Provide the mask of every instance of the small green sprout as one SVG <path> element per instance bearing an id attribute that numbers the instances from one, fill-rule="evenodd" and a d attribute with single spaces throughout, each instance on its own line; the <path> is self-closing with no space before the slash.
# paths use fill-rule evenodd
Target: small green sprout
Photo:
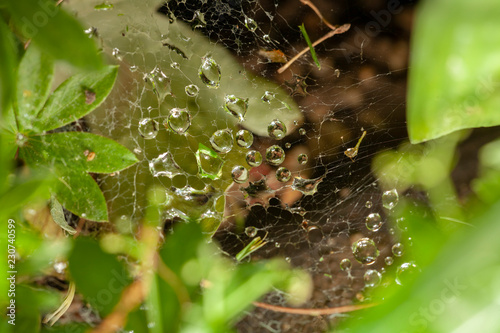
<path id="1" fill-rule="evenodd" d="M 245 258 L 249 255 L 257 250 L 267 244 L 267 241 L 264 241 L 269 233 L 265 233 L 267 234 L 261 239 L 261 237 L 260 236 L 256 237 L 243 249 L 236 255 L 236 259 L 239 261 L 243 260 Z"/>

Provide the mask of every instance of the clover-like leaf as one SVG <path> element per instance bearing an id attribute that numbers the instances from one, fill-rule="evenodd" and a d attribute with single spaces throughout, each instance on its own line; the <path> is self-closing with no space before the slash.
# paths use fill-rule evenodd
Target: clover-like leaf
<path id="1" fill-rule="evenodd" d="M 59 164 L 74 170 L 79 170 L 96 173 L 110 173 L 122 170 L 136 163 L 138 159 L 127 148 L 108 138 L 89 133 L 79 132 L 63 132 L 33 137 L 27 146 L 24 150 L 29 149 L 33 159 L 37 159 L 35 163 L 43 163 L 48 165 Z"/>
<path id="2" fill-rule="evenodd" d="M 32 124 L 24 124 L 25 127 L 37 132 L 47 131 L 55 129 L 75 121 L 81 118 L 89 113 L 102 103 L 111 90 L 115 82 L 118 70 L 118 66 L 107 66 L 101 70 L 93 72 L 80 74 L 71 77 L 60 85 L 49 98 L 40 112 L 36 114 L 36 118 Z"/>
<path id="3" fill-rule="evenodd" d="M 20 148 L 20 156 L 31 166 L 44 166 L 52 170 L 57 176 L 58 182 L 54 188 L 58 199 L 65 208 L 80 216 L 84 216 L 88 219 L 96 221 L 107 221 L 107 207 L 103 194 L 94 180 L 87 172 L 104 173 L 109 173 L 121 170 L 137 162 L 135 156 L 123 146 L 110 139 L 89 133 L 73 132 L 64 132 L 30 137 L 24 147 Z"/>
<path id="4" fill-rule="evenodd" d="M 35 45 L 31 45 L 27 50 L 21 61 L 17 75 L 17 119 L 22 127 L 27 127 L 31 123 L 46 101 L 50 93 L 53 78 L 54 66 L 52 58 L 38 49 Z"/>

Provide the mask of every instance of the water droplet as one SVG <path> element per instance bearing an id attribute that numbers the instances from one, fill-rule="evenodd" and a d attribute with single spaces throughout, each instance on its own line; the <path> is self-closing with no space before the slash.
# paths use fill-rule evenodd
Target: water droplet
<path id="1" fill-rule="evenodd" d="M 246 160 L 249 166 L 256 167 L 261 165 L 263 159 L 261 153 L 255 150 L 250 150 L 246 155 Z"/>
<path id="2" fill-rule="evenodd" d="M 171 153 L 170 152 L 166 152 L 153 159 L 149 163 L 149 168 L 151 173 L 154 177 L 165 176 L 171 178 L 177 175 L 182 174 L 182 171 L 178 164 L 175 161 Z"/>
<path id="3" fill-rule="evenodd" d="M 129 66 L 131 67 L 129 68 L 131 72 L 136 72 L 138 69 L 138 67 L 134 65 L 131 65 L 133 66 Z"/>
<path id="4" fill-rule="evenodd" d="M 400 257 L 404 254 L 404 245 L 401 243 L 397 243 L 392 246 L 392 252 L 395 256 Z"/>
<path id="5" fill-rule="evenodd" d="M 394 261 L 393 257 L 388 256 L 388 257 L 385 258 L 385 261 L 386 265 L 392 265 Z"/>
<path id="6" fill-rule="evenodd" d="M 298 159 L 299 164 L 303 165 L 307 163 L 308 162 L 308 158 L 307 154 L 300 154 L 297 159 Z"/>
<path id="7" fill-rule="evenodd" d="M 257 230 L 258 232 L 257 228 L 253 227 L 254 226 L 250 226 L 245 228 L 245 233 L 247 236 L 252 238 L 256 236 L 257 234 Z"/>
<path id="8" fill-rule="evenodd" d="M 351 261 L 349 259 L 345 258 L 340 262 L 340 266 L 341 270 L 345 271 L 349 271 L 351 269 L 352 265 Z"/>
<path id="9" fill-rule="evenodd" d="M 117 48 L 113 48 L 112 52 L 112 56 L 113 56 L 119 60 L 122 60 L 122 56 L 120 50 Z"/>
<path id="10" fill-rule="evenodd" d="M 285 148 L 287 149 L 291 148 L 291 143 L 287 142 L 286 144 L 285 142 Z"/>
<path id="11" fill-rule="evenodd" d="M 202 63 L 199 69 L 199 77 L 207 87 L 212 88 L 218 88 L 220 84 L 221 76 L 221 72 L 220 67 L 211 56 L 206 56 L 202 58 Z"/>
<path id="12" fill-rule="evenodd" d="M 236 135 L 235 139 L 238 146 L 245 148 L 249 148 L 253 143 L 253 135 L 251 132 L 242 129 L 237 132 Z"/>
<path id="13" fill-rule="evenodd" d="M 305 135 L 306 134 L 306 130 L 304 128 L 300 128 L 299 130 L 299 134 L 301 135 Z"/>
<path id="14" fill-rule="evenodd" d="M 334 73 L 338 79 L 339 75 L 340 77 L 340 70 L 339 69 L 335 69 Z"/>
<path id="15" fill-rule="evenodd" d="M 356 260 L 363 264 L 369 265 L 374 263 L 379 255 L 379 251 L 376 246 L 373 240 L 369 238 L 362 238 L 353 243 L 352 247 L 352 251 L 354 256 Z"/>
<path id="16" fill-rule="evenodd" d="M 276 166 L 280 165 L 285 159 L 285 153 L 283 149 L 279 146 L 277 145 L 273 145 L 266 149 L 266 159 L 269 164 Z"/>
<path id="17" fill-rule="evenodd" d="M 227 129 L 223 129 L 225 130 L 218 130 L 214 132 L 210 139 L 210 142 L 213 148 L 217 151 L 223 153 L 227 153 L 231 151 L 233 144 L 233 136 L 231 130 Z"/>
<path id="18" fill-rule="evenodd" d="M 199 143 L 199 148 L 196 153 L 196 157 L 198 166 L 198 172 L 200 176 L 205 177 L 212 179 L 219 179 L 222 173 L 222 168 L 224 161 L 213 151 L 207 147 Z"/>
<path id="19" fill-rule="evenodd" d="M 263 35 L 263 40 L 267 43 L 271 43 L 271 39 L 269 35 L 268 34 L 264 34 L 266 35 Z"/>
<path id="20" fill-rule="evenodd" d="M 419 271 L 418 267 L 415 263 L 411 262 L 407 262 L 409 263 L 404 263 L 400 266 L 398 268 L 396 274 L 396 283 L 400 285 L 403 285 L 411 281 Z"/>
<path id="21" fill-rule="evenodd" d="M 198 95 L 199 91 L 199 90 L 198 86 L 194 84 L 190 84 L 185 87 L 185 91 L 188 96 L 191 97 L 196 97 Z"/>
<path id="22" fill-rule="evenodd" d="M 382 203 L 384 207 L 390 210 L 392 210 L 396 205 L 398 203 L 399 197 L 398 193 L 396 189 L 392 189 L 383 193 L 382 198 Z"/>
<path id="23" fill-rule="evenodd" d="M 285 257 L 285 261 L 289 263 L 291 262 L 291 258 L 289 257 Z"/>
<path id="24" fill-rule="evenodd" d="M 275 94 L 274 93 L 269 91 L 265 91 L 265 92 L 261 98 L 262 101 L 268 103 L 269 103 L 275 98 Z"/>
<path id="25" fill-rule="evenodd" d="M 170 110 L 169 115 L 164 125 L 166 128 L 170 128 L 173 131 L 179 134 L 183 134 L 187 131 L 191 124 L 191 118 L 188 110 L 186 109 L 174 108 Z"/>
<path id="26" fill-rule="evenodd" d="M 323 237 L 323 234 L 321 229 L 316 226 L 310 226 L 307 228 L 307 232 L 308 240 L 311 242 L 316 243 L 321 241 Z"/>
<path id="27" fill-rule="evenodd" d="M 237 166 L 233 168 L 231 174 L 232 178 L 235 183 L 243 183 L 247 181 L 248 179 L 248 172 L 246 168 L 242 166 Z"/>
<path id="28" fill-rule="evenodd" d="M 365 223 L 368 230 L 375 232 L 379 230 L 380 229 L 382 225 L 382 221 L 381 216 L 377 213 L 370 213 L 366 218 Z"/>
<path id="29" fill-rule="evenodd" d="M 146 139 L 154 139 L 157 135 L 159 129 L 159 125 L 157 121 L 150 118 L 144 118 L 139 121 L 139 128 L 138 128 L 140 135 Z"/>
<path id="30" fill-rule="evenodd" d="M 156 66 L 150 73 L 146 74 L 144 78 L 146 82 L 150 83 L 153 91 L 157 96 L 160 102 L 161 103 L 167 95 L 171 94 L 171 90 L 170 81 L 168 77 Z"/>
<path id="31" fill-rule="evenodd" d="M 171 68 L 176 69 L 180 69 L 180 64 L 176 62 L 173 62 L 170 64 Z"/>
<path id="32" fill-rule="evenodd" d="M 366 201 L 365 206 L 367 208 L 371 208 L 373 204 L 372 201 L 368 201 L 370 200 Z"/>
<path id="33" fill-rule="evenodd" d="M 268 128 L 268 133 L 270 137 L 279 140 L 285 137 L 286 135 L 287 130 L 285 124 L 279 120 L 275 119 L 269 123 Z"/>
<path id="34" fill-rule="evenodd" d="M 245 121 L 244 120 L 247 111 L 248 103 L 248 99 L 245 100 L 237 97 L 233 95 L 226 95 L 224 101 L 225 99 L 224 109 L 225 107 L 226 113 L 227 112 L 237 118 L 239 122 Z"/>
<path id="35" fill-rule="evenodd" d="M 407 231 L 408 229 L 406 221 L 407 220 L 403 217 L 396 219 L 396 224 L 398 228 L 402 231 Z"/>
<path id="36" fill-rule="evenodd" d="M 249 31 L 254 32 L 257 28 L 258 27 L 256 22 L 252 18 L 246 17 L 245 18 L 245 25 Z"/>
<path id="37" fill-rule="evenodd" d="M 381 281 L 382 276 L 377 270 L 369 269 L 365 272 L 364 277 L 365 287 L 375 287 L 379 285 Z"/>
<path id="38" fill-rule="evenodd" d="M 276 172 L 276 176 L 277 180 L 281 182 L 285 182 L 289 181 L 291 177 L 291 173 L 288 169 L 284 167 L 279 167 Z"/>
<path id="39" fill-rule="evenodd" d="M 275 242 L 275 246 L 276 248 L 280 248 L 281 246 L 282 245 L 278 242 Z"/>
<path id="40" fill-rule="evenodd" d="M 322 180 L 323 179 L 322 177 L 311 179 L 307 179 L 300 177 L 295 177 L 293 181 L 292 187 L 293 189 L 301 192 L 305 195 L 312 195 L 317 192 L 317 188 L 319 184 Z"/>

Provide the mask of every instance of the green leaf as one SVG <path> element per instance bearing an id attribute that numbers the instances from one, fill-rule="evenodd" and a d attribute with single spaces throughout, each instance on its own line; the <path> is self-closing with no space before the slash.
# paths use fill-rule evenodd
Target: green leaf
<path id="1" fill-rule="evenodd" d="M 38 132 L 52 130 L 77 120 L 88 114 L 103 102 L 110 92 L 115 82 L 118 70 L 118 66 L 107 66 L 101 70 L 94 72 L 79 74 L 71 77 L 60 85 L 49 98 L 43 109 L 41 110 L 32 126 L 34 130 Z"/>
<path id="2" fill-rule="evenodd" d="M 343 326 L 353 333 L 362 332 L 380 333 L 387 332 L 387 323 L 390 323 L 392 332 L 492 332 L 500 332 L 500 321 L 497 316 L 500 291 L 498 287 L 500 267 L 500 243 L 498 237 L 500 230 L 498 219 L 500 212 L 500 203 L 498 202 L 483 214 L 471 222 L 473 227 L 467 226 L 452 237 L 450 241 L 441 241 L 444 245 L 433 261 L 418 274 L 413 282 L 381 289 L 379 295 L 384 297 L 384 302 L 361 313 Z M 433 244 L 428 244 L 423 240 L 412 240 L 415 244 L 419 243 L 421 248 L 428 247 L 436 249 L 435 241 L 440 240 L 432 232 L 427 235 L 434 239 Z M 415 221 L 415 228 L 420 229 L 419 221 Z M 386 296 L 390 293 L 394 294 L 390 297 Z"/>
<path id="3" fill-rule="evenodd" d="M 311 55 L 316 64 L 319 70 L 320 68 L 321 70 L 321 66 L 317 57 L 314 47 L 311 42 L 306 30 L 304 24 L 303 24 L 299 26 L 301 32 L 308 45 Z"/>
<path id="4" fill-rule="evenodd" d="M 48 165 L 57 164 L 65 167 L 70 168 L 74 171 L 83 171 L 95 173 L 110 173 L 123 170 L 137 162 L 135 155 L 126 148 L 111 139 L 90 133 L 78 132 L 61 132 L 31 138 L 26 148 L 22 148 L 22 150 L 29 150 L 32 157 L 29 159 L 31 164 L 44 164 Z"/>
<path id="5" fill-rule="evenodd" d="M 76 230 L 67 223 L 62 205 L 59 202 L 54 195 L 53 195 L 50 202 L 50 212 L 53 219 L 55 223 L 72 235 L 76 233 Z"/>
<path id="6" fill-rule="evenodd" d="M 13 87 L 15 86 L 15 77 L 16 55 L 13 35 L 1 17 L 0 20 L 0 72 L 0 104 L 2 116 L 9 110 L 9 106 L 13 97 L 14 91 Z"/>
<path id="7" fill-rule="evenodd" d="M 70 169 L 63 170 L 57 169 L 58 179 L 59 181 L 55 188 L 57 198 L 65 208 L 75 214 L 90 220 L 98 222 L 104 222 L 108 221 L 108 217 L 106 201 L 99 187 L 95 181 L 90 175 L 83 171 L 73 171 Z"/>
<path id="8" fill-rule="evenodd" d="M 412 45 L 412 54 L 410 66 L 407 116 L 409 136 L 412 144 L 436 138 L 460 129 L 487 126 L 500 125 L 500 95 L 498 91 L 500 80 L 500 35 L 491 32 L 500 30 L 498 15 L 500 11 L 500 2 L 495 0 L 481 0 L 473 2 L 465 0 L 441 0 L 437 1 L 425 1 L 419 5 Z"/>
<path id="9" fill-rule="evenodd" d="M 86 301 L 103 316 L 109 314 L 120 298 L 122 290 L 132 282 L 125 267 L 115 256 L 105 252 L 101 249 L 97 242 L 88 238 L 80 237 L 76 239 L 73 250 L 69 256 L 69 271 L 76 285 L 77 291 L 83 295 Z"/>
<path id="10" fill-rule="evenodd" d="M 35 199 L 39 199 L 44 197 L 48 197 L 48 186 L 50 182 L 50 178 L 37 176 L 38 177 L 33 177 L 23 180 L 16 184 L 7 191 L 0 195 L 0 199 L 2 203 L 2 211 L 8 214 L 13 212 L 18 209 L 31 200 Z"/>
<path id="11" fill-rule="evenodd" d="M 73 65 L 81 68 L 90 69 L 95 69 L 102 66 L 102 60 L 99 55 L 95 44 L 93 40 L 88 38 L 84 32 L 82 25 L 60 7 L 55 5 L 55 1 L 45 0 L 17 0 L 15 1 L 7 1 L 8 6 L 17 28 L 25 37 L 31 39 L 42 49 L 56 59 L 66 60 Z"/>
<path id="12" fill-rule="evenodd" d="M 23 128 L 28 127 L 38 113 L 45 102 L 50 92 L 53 77 L 54 65 L 52 59 L 44 53 L 39 50 L 35 45 L 31 45 L 27 50 L 23 57 L 19 66 L 17 77 L 17 116 L 20 124 Z"/>

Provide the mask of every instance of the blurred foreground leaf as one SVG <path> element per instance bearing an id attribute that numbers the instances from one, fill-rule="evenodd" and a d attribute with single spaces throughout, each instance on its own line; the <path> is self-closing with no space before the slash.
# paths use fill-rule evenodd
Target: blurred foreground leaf
<path id="1" fill-rule="evenodd" d="M 473 2 L 466 0 L 438 0 L 434 1 L 425 1 L 419 5 L 412 45 L 412 54 L 410 66 L 407 115 L 409 136 L 412 144 L 436 138 L 460 129 L 500 125 L 500 95 L 499 91 L 500 81 L 500 35 L 492 32 L 500 30 L 500 22 L 497 17 L 500 12 L 500 2 L 495 0 L 482 0 Z"/>

